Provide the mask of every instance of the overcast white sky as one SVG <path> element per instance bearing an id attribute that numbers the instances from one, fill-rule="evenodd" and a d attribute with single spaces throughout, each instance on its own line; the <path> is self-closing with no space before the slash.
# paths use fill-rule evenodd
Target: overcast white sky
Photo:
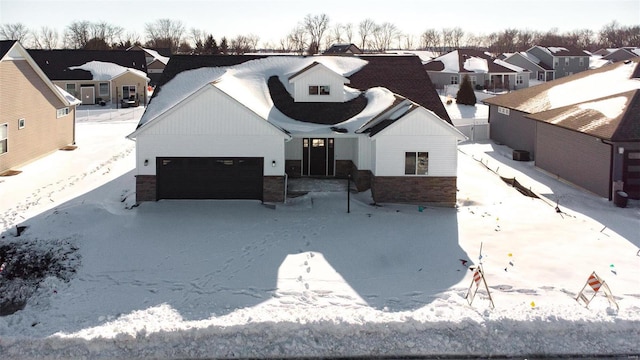
<path id="1" fill-rule="evenodd" d="M 144 25 L 165 18 L 181 21 L 187 30 L 194 28 L 205 30 L 219 39 L 223 36 L 230 38 L 240 34 L 257 34 L 263 44 L 269 42 L 276 44 L 300 21 L 308 14 L 328 14 L 332 25 L 338 23 L 351 23 L 355 25 L 365 18 L 372 18 L 376 23 L 391 22 L 405 33 L 417 36 L 428 28 L 460 27 L 469 33 L 484 34 L 508 28 L 543 30 L 558 28 L 561 32 L 577 29 L 589 28 L 597 31 L 614 20 L 625 26 L 640 24 L 640 0 L 634 0 L 472 0 L 383 0 L 325 0 L 321 1 L 305 0 L 273 0 L 269 1 L 251 0 L 124 0 L 0 0 L 0 23 L 22 23 L 30 28 L 37 29 L 45 25 L 61 31 L 73 21 L 87 20 L 92 22 L 103 21 L 123 27 L 127 31 L 136 31 L 144 41 Z"/>

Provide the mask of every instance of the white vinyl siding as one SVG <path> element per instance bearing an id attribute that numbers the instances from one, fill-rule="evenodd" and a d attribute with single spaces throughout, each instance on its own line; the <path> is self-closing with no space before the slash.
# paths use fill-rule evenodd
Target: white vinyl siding
<path id="1" fill-rule="evenodd" d="M 457 176 L 457 143 L 464 138 L 461 134 L 440 119 L 423 109 L 418 109 L 407 115 L 397 123 L 384 130 L 375 137 L 375 176 L 405 176 L 405 152 L 429 152 L 428 174 L 422 176 Z"/>
<path id="2" fill-rule="evenodd" d="M 344 85 L 348 80 L 323 66 L 318 65 L 297 76 L 291 81 L 293 85 L 294 91 L 293 97 L 296 102 L 344 102 Z M 318 91 L 314 94 L 310 94 L 316 90 Z M 328 94 L 322 94 L 328 92 Z"/>
<path id="3" fill-rule="evenodd" d="M 209 86 L 153 121 L 146 129 L 142 129 L 136 136 L 137 148 L 137 168 L 140 175 L 155 175 L 155 158 L 173 156 L 204 157 L 264 157 L 264 175 L 284 175 L 285 134 L 254 113 L 213 86 Z M 148 166 L 143 166 L 145 158 L 149 160 Z M 206 140 L 197 140 L 198 137 L 206 137 Z M 276 167 L 271 165 L 275 159 Z"/>

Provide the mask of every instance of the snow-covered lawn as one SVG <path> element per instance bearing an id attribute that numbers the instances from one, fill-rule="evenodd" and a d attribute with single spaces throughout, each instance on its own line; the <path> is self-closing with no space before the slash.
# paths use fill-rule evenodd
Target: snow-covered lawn
<path id="1" fill-rule="evenodd" d="M 5 229 L 0 244 L 34 242 L 45 248 L 62 240 L 78 248 L 79 263 L 76 274 L 67 282 L 52 276 L 43 280 L 23 310 L 0 318 L 0 359 L 59 358 L 168 358 L 434 355 L 531 356 L 553 354 L 640 354 L 640 203 L 632 200 L 627 208 L 616 208 L 613 203 L 572 187 L 535 170 L 532 164 L 511 161 L 510 150 L 489 142 L 460 145 L 457 209 L 388 204 L 372 207 L 369 193 L 352 194 L 349 214 L 345 192 L 321 191 L 290 199 L 272 209 L 256 201 L 158 201 L 134 206 L 134 143 L 123 137 L 134 130 L 142 110 L 125 109 L 92 116 L 77 123 L 77 150 L 68 152 L 60 151 L 20 168 L 22 174 L 0 178 L 0 230 Z M 593 270 L 604 279 L 612 291 L 619 309 L 599 293 L 587 309 L 574 299 Z M 478 264 L 481 245 L 483 270 L 496 308 L 492 310 L 487 292 L 481 289 L 470 307 L 465 296 L 473 278 L 468 265 Z M 494 170 L 504 177 L 512 177 L 544 198 L 528 198 L 503 182 Z M 29 226 L 20 237 L 14 237 L 16 224 Z"/>

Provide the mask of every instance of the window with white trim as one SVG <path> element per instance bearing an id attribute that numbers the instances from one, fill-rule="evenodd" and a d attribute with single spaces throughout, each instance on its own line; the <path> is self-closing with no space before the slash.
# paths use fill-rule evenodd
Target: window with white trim
<path id="1" fill-rule="evenodd" d="M 23 129 L 25 126 L 25 120 L 26 119 L 22 118 L 18 120 L 18 129 Z"/>
<path id="2" fill-rule="evenodd" d="M 5 154 L 8 150 L 8 124 L 0 124 L 0 154 Z"/>
<path id="3" fill-rule="evenodd" d="M 499 114 L 509 115 L 510 113 L 510 109 L 503 107 L 499 106 L 497 110 Z"/>
<path id="4" fill-rule="evenodd" d="M 451 80 L 450 80 L 452 85 L 458 84 L 459 82 L 459 77 L 456 75 L 452 76 L 451 75 Z"/>
<path id="5" fill-rule="evenodd" d="M 308 87 L 309 95 L 330 95 L 330 86 L 328 85 L 311 85 Z"/>
<path id="6" fill-rule="evenodd" d="M 57 112 L 56 117 L 59 118 L 63 117 L 69 114 L 69 107 L 64 107 L 66 108 L 57 109 Z"/>
<path id="7" fill-rule="evenodd" d="M 565 59 L 565 66 L 568 66 L 570 63 L 570 59 L 571 58 L 567 57 Z"/>
<path id="8" fill-rule="evenodd" d="M 108 96 L 109 94 L 109 83 L 107 82 L 103 82 L 99 83 L 99 95 L 102 96 Z"/>
<path id="9" fill-rule="evenodd" d="M 475 89 L 477 82 L 476 76 L 474 75 L 470 76 L 469 76 L 471 83 L 474 89 Z"/>
<path id="10" fill-rule="evenodd" d="M 520 84 L 519 85 L 524 83 L 523 78 L 523 76 L 521 75 L 516 75 L 516 84 Z"/>
<path id="11" fill-rule="evenodd" d="M 585 58 L 581 57 L 579 59 L 579 66 L 582 66 L 580 67 L 584 66 L 584 59 Z"/>
<path id="12" fill-rule="evenodd" d="M 429 152 L 405 152 L 405 175 L 428 175 L 428 164 Z"/>

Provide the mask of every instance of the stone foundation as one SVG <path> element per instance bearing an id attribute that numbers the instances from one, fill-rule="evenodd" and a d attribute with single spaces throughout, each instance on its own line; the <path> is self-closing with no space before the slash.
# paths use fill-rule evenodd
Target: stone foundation
<path id="1" fill-rule="evenodd" d="M 285 198 L 285 176 L 263 176 L 263 202 L 284 202 Z"/>
<path id="2" fill-rule="evenodd" d="M 376 203 L 397 203 L 420 204 L 433 204 L 452 207 L 455 206 L 457 198 L 457 177 L 431 177 L 409 176 L 390 177 L 373 177 L 371 183 L 372 197 Z"/>
<path id="3" fill-rule="evenodd" d="M 151 201 L 157 201 L 156 175 L 136 175 L 136 202 Z"/>

